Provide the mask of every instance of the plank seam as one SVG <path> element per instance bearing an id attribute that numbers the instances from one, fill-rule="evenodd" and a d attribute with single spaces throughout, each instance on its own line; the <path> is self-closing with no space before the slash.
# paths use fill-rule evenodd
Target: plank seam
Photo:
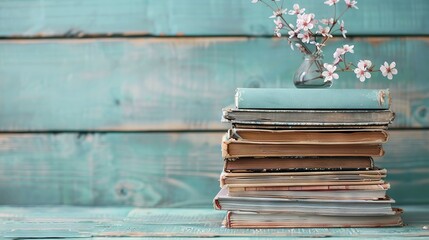
<path id="1" fill-rule="evenodd" d="M 94 34 L 74 33 L 72 34 L 59 35 L 41 36 L 0 36 L 0 40 L 29 40 L 33 39 L 37 40 L 42 39 L 94 39 L 113 38 L 111 39 L 120 38 L 166 38 L 164 39 L 173 38 L 213 38 L 274 38 L 278 38 L 272 35 L 253 35 L 249 34 L 245 35 L 188 35 L 166 35 L 144 34 L 146 33 L 138 34 L 117 33 L 109 34 Z M 383 38 L 406 37 L 429 37 L 429 33 L 418 33 L 414 34 L 363 34 L 355 35 L 351 34 L 346 37 L 350 39 L 357 38 L 379 37 Z M 334 34 L 334 38 L 342 38 L 341 35 Z"/>

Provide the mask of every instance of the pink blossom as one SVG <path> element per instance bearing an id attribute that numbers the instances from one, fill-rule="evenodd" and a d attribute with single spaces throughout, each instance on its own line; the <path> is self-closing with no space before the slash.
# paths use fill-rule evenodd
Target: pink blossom
<path id="1" fill-rule="evenodd" d="M 288 30 L 289 38 L 292 38 L 297 37 L 297 33 L 295 31 L 291 30 L 289 32 Z"/>
<path id="2" fill-rule="evenodd" d="M 339 57 L 334 59 L 333 65 L 336 65 L 343 61 L 342 57 L 340 55 Z"/>
<path id="3" fill-rule="evenodd" d="M 297 29 L 303 29 L 304 31 L 308 31 L 308 30 L 313 28 L 316 22 L 314 19 L 315 15 L 312 13 L 308 14 L 305 14 L 297 15 Z"/>
<path id="4" fill-rule="evenodd" d="M 330 6 L 331 6 L 339 2 L 339 0 L 328 0 L 323 3 L 326 4 Z"/>
<path id="5" fill-rule="evenodd" d="M 380 70 L 381 71 L 383 76 L 386 77 L 386 75 L 388 79 L 391 80 L 393 79 L 393 75 L 396 75 L 398 72 L 396 68 L 395 69 L 397 63 L 393 62 L 389 65 L 387 62 L 384 62 L 384 65 L 381 65 Z"/>
<path id="6" fill-rule="evenodd" d="M 358 63 L 358 68 L 364 69 L 365 70 L 369 70 L 371 67 L 372 66 L 372 62 L 369 60 L 360 60 Z"/>
<path id="7" fill-rule="evenodd" d="M 336 59 L 340 57 L 340 56 L 345 54 L 345 50 L 342 48 L 337 48 L 333 55 L 334 59 Z"/>
<path id="8" fill-rule="evenodd" d="M 286 14 L 287 10 L 286 8 L 284 9 L 278 8 L 280 9 L 278 9 L 275 11 L 273 11 L 273 15 L 268 18 L 274 18 L 284 15 L 282 14 Z"/>
<path id="9" fill-rule="evenodd" d="M 285 26 L 284 25 L 280 17 L 278 17 L 274 20 L 273 20 L 276 26 L 276 28 L 281 29 Z"/>
<path id="10" fill-rule="evenodd" d="M 363 82 L 367 79 L 371 78 L 371 74 L 368 71 L 372 64 L 371 61 L 367 60 L 360 60 L 358 64 L 358 68 L 355 68 L 354 71 L 356 75 L 357 79 L 358 77 L 360 81 Z"/>
<path id="11" fill-rule="evenodd" d="M 291 15 L 297 15 L 302 14 L 305 10 L 305 8 L 300 9 L 299 5 L 298 4 L 294 4 L 293 6 L 293 10 L 289 10 L 288 14 Z"/>
<path id="12" fill-rule="evenodd" d="M 318 28 L 320 29 L 315 33 L 320 33 L 321 35 L 325 37 L 330 37 L 330 38 L 334 37 L 330 34 L 330 28 L 328 27 L 323 28 L 323 27 L 319 25 Z"/>
<path id="13" fill-rule="evenodd" d="M 358 9 L 357 5 L 356 7 L 357 1 L 353 0 L 345 0 L 345 2 L 348 8 L 353 8 Z"/>
<path id="14" fill-rule="evenodd" d="M 324 82 L 331 81 L 334 79 L 338 79 L 339 77 L 339 76 L 335 71 L 337 67 L 326 63 L 324 63 L 324 68 L 327 70 L 322 72 L 322 76 L 325 78 L 324 81 Z"/>
<path id="15" fill-rule="evenodd" d="M 307 43 L 309 43 L 310 39 L 310 37 L 311 37 L 309 32 L 307 31 L 308 32 L 300 33 L 296 36 L 302 40 L 302 42 Z"/>
<path id="16" fill-rule="evenodd" d="M 344 45 L 343 46 L 344 53 L 350 52 L 348 53 L 354 53 L 354 49 L 353 51 L 354 45 L 350 45 L 346 44 Z"/>
<path id="17" fill-rule="evenodd" d="M 321 22 L 326 25 L 332 25 L 334 23 L 334 19 L 332 18 L 328 18 L 330 19 L 321 19 Z"/>
<path id="18" fill-rule="evenodd" d="M 344 21 L 341 21 L 340 28 L 340 30 L 344 38 L 346 38 L 347 29 L 346 31 L 344 28 Z"/>

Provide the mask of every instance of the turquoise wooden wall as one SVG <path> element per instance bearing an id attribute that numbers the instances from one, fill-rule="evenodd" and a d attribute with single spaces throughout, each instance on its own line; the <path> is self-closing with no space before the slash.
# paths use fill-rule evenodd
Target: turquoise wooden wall
<path id="1" fill-rule="evenodd" d="M 291 52 L 285 41 L 271 37 L 273 23 L 267 18 L 271 12 L 264 7 L 255 5 L 246 0 L 120 0 L 2 0 L 0 4 L 0 204 L 13 204 L 128 205 L 146 207 L 211 207 L 211 200 L 219 189 L 217 179 L 222 167 L 219 138 L 228 126 L 220 124 L 221 108 L 233 102 L 234 89 L 238 87 L 292 87 L 291 75 L 300 63 L 301 57 L 297 52 Z M 349 12 L 344 19 L 349 31 L 349 39 L 336 38 L 324 51 L 331 54 L 339 44 L 355 44 L 355 59 L 369 58 L 378 63 L 396 60 L 399 71 L 393 82 L 377 76 L 363 84 L 356 80 L 353 74 L 345 75 L 333 84 L 333 88 L 390 88 L 393 96 L 393 108 L 397 116 L 392 128 L 391 141 L 386 144 L 386 156 L 378 160 L 378 164 L 389 169 L 389 180 L 392 184 L 391 195 L 401 204 L 429 203 L 429 88 L 427 66 L 429 59 L 429 0 L 359 0 L 359 10 Z M 322 1 L 302 0 L 297 2 L 320 15 L 329 14 Z"/>

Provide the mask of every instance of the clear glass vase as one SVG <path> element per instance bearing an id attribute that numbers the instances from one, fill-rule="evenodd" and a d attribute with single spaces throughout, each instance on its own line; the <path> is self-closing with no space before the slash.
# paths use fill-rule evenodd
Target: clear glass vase
<path id="1" fill-rule="evenodd" d="M 300 88 L 326 88 L 331 86 L 333 82 L 329 81 L 325 82 L 322 73 L 324 68 L 323 65 L 323 55 L 305 55 L 302 63 L 297 70 L 294 75 L 293 82 L 294 80 L 295 87 Z"/>

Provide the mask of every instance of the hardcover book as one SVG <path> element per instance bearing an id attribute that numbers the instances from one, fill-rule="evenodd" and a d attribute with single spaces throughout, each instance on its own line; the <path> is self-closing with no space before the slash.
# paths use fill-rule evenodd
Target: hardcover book
<path id="1" fill-rule="evenodd" d="M 372 157 L 283 157 L 285 158 L 277 157 L 243 157 L 241 158 L 233 159 L 233 161 L 226 160 L 224 163 L 224 172 L 238 173 L 243 172 L 241 173 L 268 172 L 300 171 L 318 171 L 329 170 L 333 171 L 337 170 L 341 170 L 345 171 L 350 170 L 368 170 L 374 168 L 374 162 Z"/>
<path id="2" fill-rule="evenodd" d="M 222 121 L 234 124 L 257 125 L 284 126 L 297 127 L 297 126 L 318 127 L 323 127 L 327 126 L 337 128 L 347 126 L 386 126 L 392 122 L 394 118 L 394 113 L 390 110 L 281 110 L 259 109 L 248 109 L 226 108 L 223 111 Z"/>
<path id="3" fill-rule="evenodd" d="M 368 144 L 378 144 L 385 143 L 388 139 L 387 131 L 374 129 L 346 129 L 340 130 L 336 129 L 324 130 L 277 130 L 255 129 L 248 129 L 232 128 L 228 130 L 229 138 L 232 139 L 244 141 L 269 142 L 295 143 L 310 144 L 357 144 L 361 143 Z"/>
<path id="4" fill-rule="evenodd" d="M 251 197 L 237 197 L 229 196 L 227 189 L 224 188 L 219 191 L 213 202 L 215 209 L 219 210 L 240 211 L 265 212 L 280 212 L 292 214 L 300 214 L 325 215 L 354 216 L 394 215 L 396 211 L 392 210 L 391 204 L 395 202 L 393 199 L 389 198 L 378 200 L 370 200 L 348 199 L 344 200 L 334 199 L 297 199 L 275 198 Z"/>
<path id="5" fill-rule="evenodd" d="M 230 159 L 242 157 L 275 157 L 298 156 L 383 156 L 384 152 L 381 144 L 309 144 L 293 143 L 271 142 L 238 141 L 238 140 L 228 138 L 228 134 L 226 134 L 223 139 L 222 144 L 222 157 L 225 159 Z"/>
<path id="6" fill-rule="evenodd" d="M 294 214 L 278 212 L 256 212 L 234 211 L 228 211 L 225 219 L 223 223 L 225 227 L 230 228 L 305 228 L 348 227 L 386 227 L 403 226 L 403 222 L 400 215 L 403 211 L 396 208 L 392 210 L 393 214 L 389 215 L 372 215 L 368 216 L 364 214 L 350 216 L 346 214 L 336 215 L 317 215 L 309 213 L 310 214 Z"/>
<path id="7" fill-rule="evenodd" d="M 303 172 L 276 172 L 264 173 L 266 172 L 258 173 L 230 173 L 222 172 L 220 176 L 220 184 L 222 188 L 223 186 L 234 187 L 281 186 L 331 185 L 342 184 L 382 184 L 387 172 L 385 169 L 377 169 L 379 170 L 359 171 L 325 171 Z"/>
<path id="8" fill-rule="evenodd" d="M 304 199 L 310 198 L 311 199 L 350 199 L 373 200 L 382 199 L 386 198 L 386 192 L 391 186 L 387 183 L 383 184 L 361 185 L 343 185 L 321 186 L 279 187 L 228 187 L 228 195 L 235 197 L 251 197 L 274 198 L 282 198 L 295 199 L 299 198 Z"/>
<path id="9" fill-rule="evenodd" d="M 239 109 L 361 109 L 382 109 L 387 110 L 390 106 L 390 93 L 388 89 L 379 89 L 375 90 L 369 89 L 298 89 L 272 88 L 237 88 L 235 98 L 235 106 Z"/>

